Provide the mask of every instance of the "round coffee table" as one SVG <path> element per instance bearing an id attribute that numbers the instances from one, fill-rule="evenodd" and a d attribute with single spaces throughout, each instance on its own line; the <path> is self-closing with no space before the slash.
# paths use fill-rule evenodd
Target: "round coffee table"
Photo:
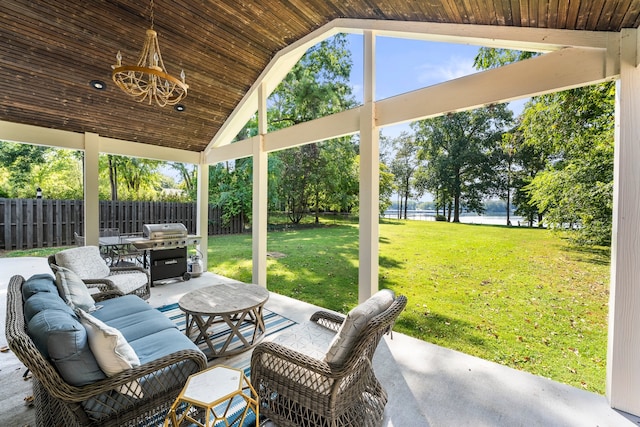
<path id="1" fill-rule="evenodd" d="M 265 330 L 263 315 L 263 307 L 269 297 L 269 292 L 262 286 L 237 282 L 219 284 L 195 290 L 187 293 L 178 302 L 180 309 L 185 312 L 186 318 L 185 334 L 197 344 L 205 343 L 209 351 L 205 352 L 209 360 L 213 358 L 234 355 L 245 351 L 255 346 L 264 338 Z M 229 328 L 214 332 L 213 329 L 221 323 Z M 214 344 L 214 339 L 223 344 L 217 348 Z"/>

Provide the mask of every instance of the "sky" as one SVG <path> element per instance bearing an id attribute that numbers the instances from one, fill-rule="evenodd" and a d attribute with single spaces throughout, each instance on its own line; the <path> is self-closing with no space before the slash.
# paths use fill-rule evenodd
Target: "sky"
<path id="1" fill-rule="evenodd" d="M 379 100 L 464 76 L 478 72 L 473 66 L 474 59 L 479 50 L 479 46 L 464 45 L 377 36 L 376 41 L 376 89 L 375 100 Z M 348 38 L 353 62 L 351 81 L 354 95 L 360 104 L 363 99 L 362 87 L 363 83 L 363 35 L 348 34 Z M 408 123 L 391 127 L 383 128 L 382 133 L 387 136 L 394 137 L 403 131 L 410 130 Z M 520 113 L 527 99 L 508 104 L 516 115 Z"/>

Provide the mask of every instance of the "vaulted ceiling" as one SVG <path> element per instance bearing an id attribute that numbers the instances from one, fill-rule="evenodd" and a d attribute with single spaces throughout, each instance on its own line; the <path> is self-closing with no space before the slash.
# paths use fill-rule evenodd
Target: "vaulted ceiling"
<path id="1" fill-rule="evenodd" d="M 545 1 L 537 0 L 247 0 L 155 0 L 154 20 L 164 61 L 169 73 L 177 76 L 183 68 L 190 87 L 183 112 L 135 101 L 120 91 L 111 80 L 111 66 L 119 49 L 127 65 L 136 63 L 150 20 L 149 2 L 139 0 L 42 0 L 5 0 L 0 10 L 0 120 L 76 132 L 93 132 L 102 136 L 198 152 L 204 150 L 277 52 L 337 18 L 349 18 L 562 29 L 593 31 L 619 31 L 623 28 L 637 28 L 640 23 L 640 0 Z M 98 92 L 88 84 L 95 78 L 107 83 L 106 89 Z"/>

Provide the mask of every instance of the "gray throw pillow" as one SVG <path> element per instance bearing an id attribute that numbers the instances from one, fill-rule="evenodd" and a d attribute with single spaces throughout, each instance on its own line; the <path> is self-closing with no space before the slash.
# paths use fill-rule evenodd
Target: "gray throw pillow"
<path id="1" fill-rule="evenodd" d="M 72 271 L 66 268 L 58 266 L 56 273 L 56 284 L 60 295 L 65 301 L 69 305 L 74 308 L 79 308 L 89 312 L 95 310 L 95 303 L 86 285 L 79 276 Z"/>

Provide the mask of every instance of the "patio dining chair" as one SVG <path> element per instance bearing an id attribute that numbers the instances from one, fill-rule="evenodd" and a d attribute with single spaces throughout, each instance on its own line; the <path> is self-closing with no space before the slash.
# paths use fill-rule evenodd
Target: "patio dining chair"
<path id="1" fill-rule="evenodd" d="M 307 346 L 299 342 L 303 335 L 292 334 L 296 338 L 295 347 L 277 342 L 262 342 L 255 347 L 251 361 L 251 381 L 258 394 L 260 415 L 268 418 L 280 427 L 336 427 L 359 426 L 370 427 L 382 425 L 387 396 L 386 392 L 375 376 L 372 365 L 373 355 L 383 334 L 389 332 L 398 316 L 406 306 L 407 300 L 405 296 L 395 297 L 390 290 L 382 290 L 352 310 L 346 317 L 322 311 L 316 313 L 310 318 L 317 328 L 323 327 L 336 332 L 324 356 L 304 352 Z"/>
<path id="2" fill-rule="evenodd" d="M 110 292 L 116 296 L 131 294 L 136 295 L 144 299 L 148 299 L 150 295 L 150 276 L 146 270 L 138 266 L 110 267 L 105 263 L 97 246 L 86 246 L 66 249 L 48 257 L 49 264 L 54 273 L 60 266 L 75 272 L 89 288 L 93 287 L 97 288 L 102 292 Z"/>

